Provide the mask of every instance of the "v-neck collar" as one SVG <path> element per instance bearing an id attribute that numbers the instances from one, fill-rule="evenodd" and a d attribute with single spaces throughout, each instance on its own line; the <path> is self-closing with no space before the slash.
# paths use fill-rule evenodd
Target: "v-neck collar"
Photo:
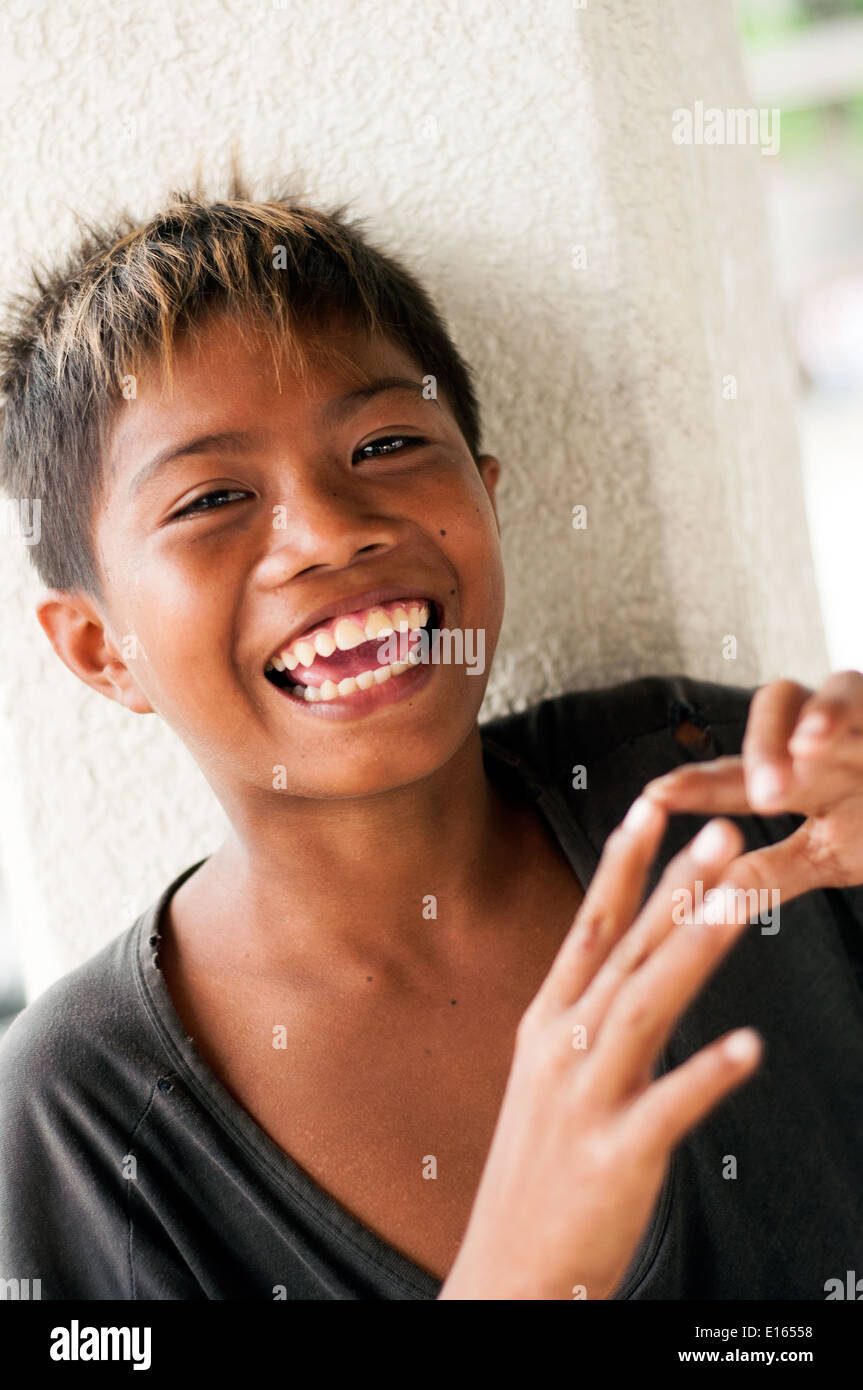
<path id="1" fill-rule="evenodd" d="M 181 885 L 206 862 L 207 855 L 176 876 L 143 915 L 138 924 L 136 961 L 138 989 L 164 1046 L 179 1073 L 202 1104 L 242 1146 L 255 1166 L 275 1182 L 287 1186 L 294 1201 L 299 1200 L 313 1219 L 335 1228 L 340 1239 L 349 1241 L 360 1257 L 371 1266 L 377 1278 L 385 1277 L 401 1296 L 436 1299 L 443 1283 L 358 1220 L 273 1141 L 245 1109 L 237 1103 L 203 1059 L 183 1027 L 158 964 L 159 938 L 168 902 Z M 557 789 L 542 780 L 526 760 L 480 726 L 483 753 L 505 777 L 507 769 L 546 820 L 582 887 L 586 888 L 596 869 L 599 855 L 574 812 Z M 616 1295 L 625 1297 L 632 1280 L 631 1275 Z"/>

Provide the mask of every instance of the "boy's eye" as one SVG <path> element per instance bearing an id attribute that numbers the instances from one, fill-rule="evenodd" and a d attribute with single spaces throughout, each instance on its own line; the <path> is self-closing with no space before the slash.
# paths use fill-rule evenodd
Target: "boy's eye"
<path id="1" fill-rule="evenodd" d="M 246 491 L 226 487 L 214 490 L 196 499 L 171 516 L 170 520 L 197 515 L 212 509 L 218 509 L 222 504 L 218 499 L 229 499 L 244 498 L 250 496 Z M 391 453 L 397 453 L 424 442 L 420 437 L 399 435 L 387 437 L 371 442 L 359 448 L 354 456 L 355 459 L 383 457 Z"/>
<path id="2" fill-rule="evenodd" d="M 399 436 L 385 437 L 362 446 L 356 451 L 355 458 L 370 458 L 381 457 L 391 453 L 401 452 L 412 445 L 423 443 L 422 438 L 400 435 Z M 377 453 L 368 453 L 369 450 L 377 450 Z"/>
<path id="3" fill-rule="evenodd" d="M 219 503 L 214 503 L 213 499 L 224 498 L 244 498 L 250 495 L 241 489 L 225 488 L 218 488 L 195 499 L 185 507 L 172 515 L 171 520 L 189 515 L 193 515 L 218 507 Z"/>

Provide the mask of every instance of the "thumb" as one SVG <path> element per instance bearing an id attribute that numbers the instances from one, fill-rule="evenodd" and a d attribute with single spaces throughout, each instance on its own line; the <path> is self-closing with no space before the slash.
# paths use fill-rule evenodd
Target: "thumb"
<path id="1" fill-rule="evenodd" d="M 789 901 L 807 892 L 831 885 L 824 864 L 820 868 L 812 856 L 810 830 L 805 822 L 790 835 L 778 843 L 746 853 L 731 862 L 723 875 L 723 881 L 745 890 L 778 890 L 780 902 Z"/>

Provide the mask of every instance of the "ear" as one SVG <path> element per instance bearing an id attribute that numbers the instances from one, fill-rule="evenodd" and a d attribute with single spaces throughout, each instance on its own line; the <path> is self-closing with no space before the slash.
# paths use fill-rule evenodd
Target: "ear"
<path id="1" fill-rule="evenodd" d="M 37 619 L 48 637 L 56 653 L 70 671 L 94 690 L 134 712 L 151 714 L 152 708 L 134 681 L 129 667 L 137 655 L 137 640 L 132 633 L 122 639 L 123 653 L 118 650 L 107 633 L 102 617 L 90 599 L 82 593 L 55 589 L 46 589 L 40 593 L 35 610 Z"/>
<path id="2" fill-rule="evenodd" d="M 495 456 L 484 454 L 479 456 L 477 461 L 482 480 L 490 499 L 499 531 L 500 527 L 496 504 L 496 490 L 501 470 L 500 461 Z"/>

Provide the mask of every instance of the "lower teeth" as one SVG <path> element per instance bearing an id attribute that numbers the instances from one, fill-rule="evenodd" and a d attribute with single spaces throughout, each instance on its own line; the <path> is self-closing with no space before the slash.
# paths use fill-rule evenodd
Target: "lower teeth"
<path id="1" fill-rule="evenodd" d="M 283 671 L 280 678 L 276 671 L 269 673 L 275 678 L 274 683 L 295 699 L 306 702 L 326 701 L 347 696 L 359 690 L 369 689 L 420 664 L 421 658 L 417 649 L 411 649 L 407 655 L 407 661 L 377 667 L 361 672 L 355 677 L 348 677 L 340 682 L 324 681 L 320 687 L 307 686 L 289 680 L 287 671 Z M 428 631 L 436 619 L 433 608 L 426 621 L 417 632 Z"/>
<path id="2" fill-rule="evenodd" d="M 320 687 L 296 685 L 289 688 L 293 697 L 307 702 L 328 701 L 338 698 L 343 698 L 360 690 L 368 689 L 377 684 L 383 684 L 392 677 L 397 676 L 412 668 L 415 662 L 400 662 L 359 673 L 358 677 L 348 677 L 337 683 L 330 680 L 324 681 Z"/>

